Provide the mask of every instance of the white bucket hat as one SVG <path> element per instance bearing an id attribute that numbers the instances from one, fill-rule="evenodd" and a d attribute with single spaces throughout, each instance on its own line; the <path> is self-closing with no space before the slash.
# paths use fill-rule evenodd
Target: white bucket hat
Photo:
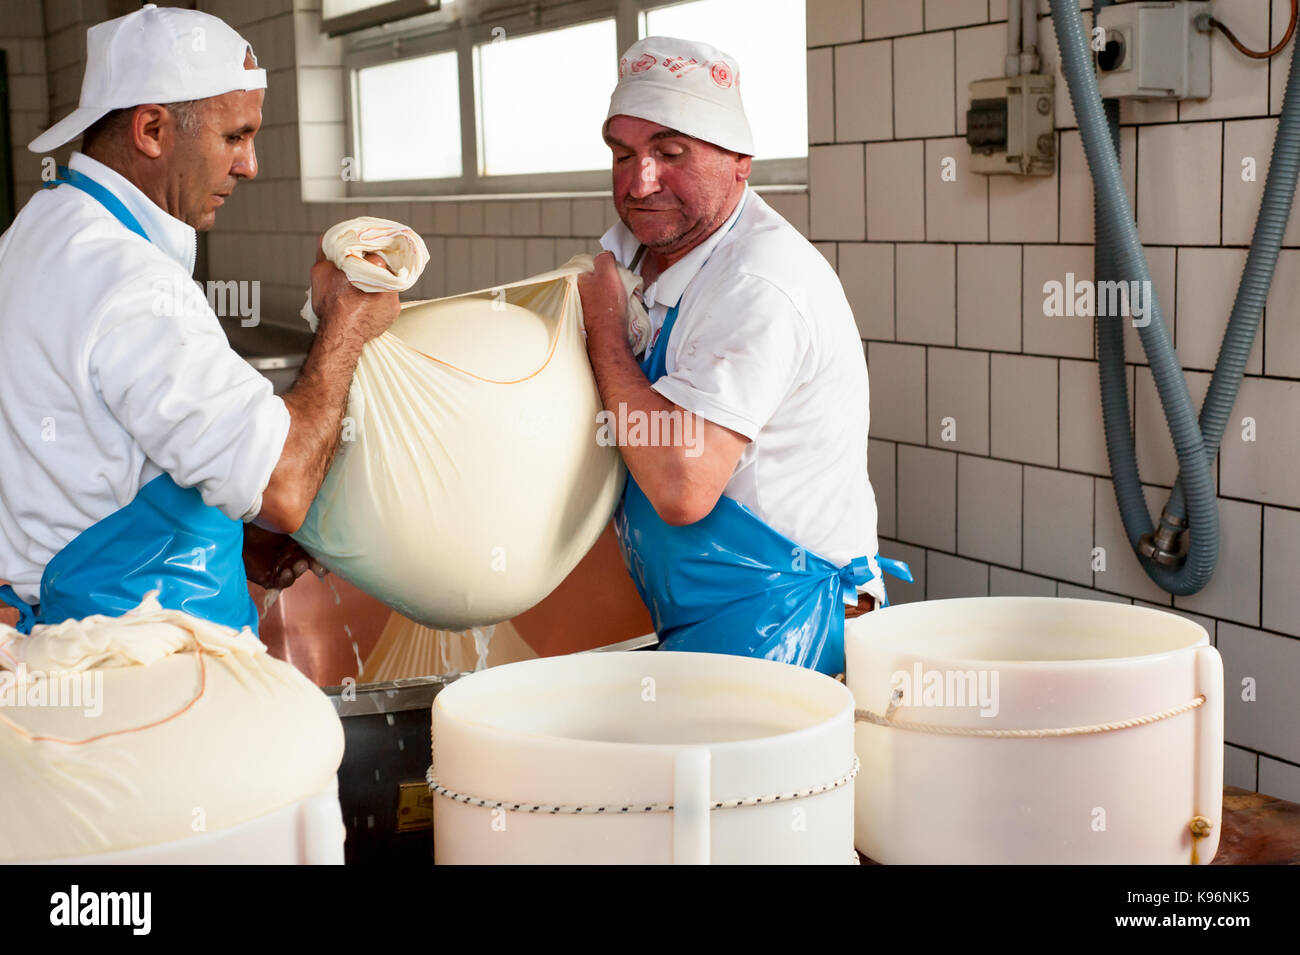
<path id="1" fill-rule="evenodd" d="M 625 52 L 619 63 L 619 80 L 612 95 L 606 122 L 617 115 L 627 115 L 653 122 L 738 153 L 751 156 L 755 151 L 750 127 L 744 111 L 739 88 L 739 69 L 735 58 L 705 43 L 669 37 L 647 37 L 637 42 Z"/>
<path id="2" fill-rule="evenodd" d="M 221 19 L 195 10 L 159 7 L 148 4 L 130 14 L 91 26 L 87 33 L 87 60 L 78 108 L 33 140 L 27 147 L 35 153 L 45 152 L 66 144 L 112 110 L 153 103 L 160 104 L 202 99 L 238 90 L 266 89 L 265 69 L 244 69 L 245 54 L 252 54 L 251 45 Z"/>

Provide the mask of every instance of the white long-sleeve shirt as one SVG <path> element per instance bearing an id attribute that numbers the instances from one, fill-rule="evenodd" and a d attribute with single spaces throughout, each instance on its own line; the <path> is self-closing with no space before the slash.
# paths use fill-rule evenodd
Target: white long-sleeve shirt
<path id="1" fill-rule="evenodd" d="M 802 547 L 841 566 L 859 556 L 868 556 L 875 578 L 859 589 L 882 601 L 884 594 L 877 557 L 877 506 L 867 471 L 869 383 L 861 339 L 837 275 L 822 255 L 749 187 L 728 220 L 702 243 L 662 273 L 643 293 L 656 343 L 669 309 L 678 304 L 680 310 L 665 353 L 666 374 L 651 386 L 675 405 L 750 439 L 723 493 L 746 506 L 760 519 Z M 604 234 L 601 245 L 628 267 L 640 243 L 621 221 Z"/>
<path id="2" fill-rule="evenodd" d="M 262 496 L 290 428 L 288 411 L 268 382 L 231 349 L 216 316 L 192 278 L 196 248 L 196 230 L 165 212 L 119 173 L 76 152 L 68 165 L 113 192 L 136 217 L 152 241 L 130 232 L 100 202 L 76 187 L 63 185 L 36 193 L 0 238 L 0 574 L 25 601 L 37 602 L 41 575 L 50 558 L 83 531 L 131 502 L 142 486 L 165 471 L 179 486 L 198 488 L 204 501 L 234 519 L 249 521 L 260 511 Z"/>

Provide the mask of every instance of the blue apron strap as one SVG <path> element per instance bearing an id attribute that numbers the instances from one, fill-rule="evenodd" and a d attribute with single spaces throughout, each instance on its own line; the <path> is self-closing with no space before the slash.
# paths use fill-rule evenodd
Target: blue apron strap
<path id="1" fill-rule="evenodd" d="M 63 183 L 73 186 L 87 193 L 97 200 L 126 227 L 147 241 L 149 237 L 139 222 L 116 195 L 95 180 L 65 166 L 57 166 L 59 178 L 45 184 L 44 188 L 52 188 Z"/>
<path id="2" fill-rule="evenodd" d="M 36 622 L 35 613 L 33 606 L 22 600 L 9 584 L 0 585 L 0 600 L 19 611 L 20 617 L 17 628 L 23 634 L 29 633 Z"/>

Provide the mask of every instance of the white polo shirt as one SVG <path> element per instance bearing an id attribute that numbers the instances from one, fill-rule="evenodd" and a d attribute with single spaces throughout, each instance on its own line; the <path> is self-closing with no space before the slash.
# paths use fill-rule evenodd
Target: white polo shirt
<path id="1" fill-rule="evenodd" d="M 216 316 L 192 278 L 196 248 L 196 230 L 162 210 L 123 176 L 85 155 L 75 152 L 68 165 L 113 192 L 136 217 L 153 242 L 132 233 L 88 193 L 67 184 L 38 192 L 0 238 L 0 573 L 29 604 L 38 601 L 40 576 L 49 560 L 82 531 L 130 503 L 142 486 L 166 471 L 180 487 L 197 487 L 204 501 L 234 519 L 249 521 L 260 511 L 262 495 L 288 435 L 289 414 L 269 382 L 232 351 Z"/>
<path id="2" fill-rule="evenodd" d="M 867 469 L 869 390 L 866 362 L 858 330 L 837 276 L 826 259 L 749 186 L 729 219 L 706 240 L 664 272 L 643 293 L 656 342 L 669 308 L 681 305 L 665 354 L 666 372 L 652 387 L 674 404 L 750 439 L 723 493 L 749 508 L 757 517 L 804 548 L 842 566 L 855 557 L 868 556 L 875 578 L 859 589 L 884 599 L 877 556 L 877 508 Z M 641 243 L 621 221 L 602 236 L 601 245 L 628 267 Z"/>

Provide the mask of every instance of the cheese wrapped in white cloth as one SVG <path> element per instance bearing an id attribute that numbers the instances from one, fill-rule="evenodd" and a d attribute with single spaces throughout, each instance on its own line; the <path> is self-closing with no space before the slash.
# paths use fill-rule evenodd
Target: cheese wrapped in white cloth
<path id="1" fill-rule="evenodd" d="M 159 606 L 153 592 L 134 610 L 120 617 L 95 616 L 35 627 L 28 636 L 0 624 L 0 862 L 58 860 L 153 846 L 229 829 L 329 789 L 342 759 L 343 737 L 340 721 L 325 695 L 291 665 L 273 658 L 249 630 L 237 631 Z M 343 844 L 340 818 L 337 845 Z"/>
<path id="2" fill-rule="evenodd" d="M 576 277 L 592 267 L 592 257 L 583 254 L 554 271 L 498 287 L 434 301 L 407 303 L 389 331 L 365 345 L 354 376 L 340 446 L 307 518 L 294 537 L 325 566 L 413 620 L 430 627 L 459 630 L 509 619 L 546 598 L 590 549 L 609 520 L 621 492 L 625 474 L 618 448 L 599 441 L 602 407 L 585 349 Z M 640 279 L 624 270 L 631 335 L 648 338 L 648 318 L 633 292 Z"/>

